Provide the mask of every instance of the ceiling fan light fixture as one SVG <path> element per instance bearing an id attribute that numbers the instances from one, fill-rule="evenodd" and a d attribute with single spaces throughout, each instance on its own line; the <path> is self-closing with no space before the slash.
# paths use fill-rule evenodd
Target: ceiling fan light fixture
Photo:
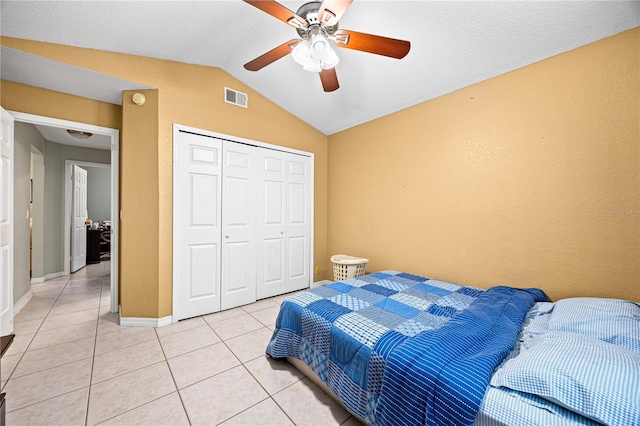
<path id="1" fill-rule="evenodd" d="M 324 61 L 322 61 L 322 68 L 325 69 L 330 69 L 335 67 L 339 62 L 339 58 L 333 49 L 331 49 L 331 54 L 328 60 Z"/>
<path id="2" fill-rule="evenodd" d="M 303 67 L 304 70 L 312 72 L 319 72 L 323 69 L 321 60 L 316 59 L 310 57 L 305 63 Z"/>
<path id="3" fill-rule="evenodd" d="M 339 60 L 337 55 L 330 45 L 327 39 L 321 34 L 317 34 L 310 40 L 301 40 L 293 49 L 291 54 L 293 58 L 299 65 L 303 66 L 304 70 L 312 72 L 319 72 L 324 69 L 329 69 L 334 67 L 338 64 Z"/>
<path id="4" fill-rule="evenodd" d="M 300 65 L 304 66 L 306 64 L 307 60 L 311 58 L 310 43 L 308 40 L 302 40 L 295 46 L 292 52 L 292 56 L 295 61 Z"/>
<path id="5" fill-rule="evenodd" d="M 326 61 L 330 58 L 332 53 L 334 53 L 329 44 L 328 40 L 321 34 L 317 34 L 311 38 L 311 54 L 314 58 L 322 61 Z"/>
<path id="6" fill-rule="evenodd" d="M 74 137 L 74 138 L 82 140 L 90 138 L 93 134 L 89 132 L 67 129 L 67 133 L 68 132 L 70 136 Z"/>

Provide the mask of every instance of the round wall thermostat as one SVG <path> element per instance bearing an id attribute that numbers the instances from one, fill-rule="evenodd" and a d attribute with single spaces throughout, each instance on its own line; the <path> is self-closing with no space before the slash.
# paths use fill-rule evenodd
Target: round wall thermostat
<path id="1" fill-rule="evenodd" d="M 145 104 L 146 98 L 143 94 L 139 93 L 135 93 L 134 95 L 133 93 L 132 99 L 133 103 L 140 106 Z"/>

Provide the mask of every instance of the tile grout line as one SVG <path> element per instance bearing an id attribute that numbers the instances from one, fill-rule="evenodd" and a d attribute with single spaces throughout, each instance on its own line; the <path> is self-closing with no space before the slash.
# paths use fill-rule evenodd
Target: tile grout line
<path id="1" fill-rule="evenodd" d="M 259 381 L 255 378 L 244 364 L 244 363 L 226 343 L 215 331 L 211 326 L 211 324 L 207 323 L 211 329 L 220 339 L 227 349 L 237 360 L 240 364 L 236 366 L 230 368 L 206 379 L 201 380 L 200 382 L 216 376 L 230 370 L 241 366 L 258 384 L 265 392 L 268 397 L 251 406 L 246 408 L 232 416 L 218 423 L 219 424 L 223 423 L 232 418 L 235 417 L 267 399 L 271 397 L 269 394 Z M 235 336 L 227 340 L 229 340 L 239 336 Z M 188 386 L 196 385 L 194 383 Z"/>
<path id="2" fill-rule="evenodd" d="M 247 408 L 226 419 L 221 422 L 217 423 L 218 425 L 223 423 L 232 418 L 237 416 L 265 400 L 270 398 L 269 394 L 259 381 L 255 378 L 244 364 L 244 363 L 226 343 L 226 341 L 221 338 L 217 334 L 210 324 L 208 324 L 212 331 L 221 339 L 220 343 L 223 343 L 227 349 L 237 360 L 240 364 L 218 373 L 208 378 L 201 380 L 190 385 L 185 387 L 185 388 L 196 384 L 208 379 L 219 375 L 232 369 L 239 367 L 243 367 L 246 372 L 252 377 L 265 392 L 268 397 Z"/>
<path id="3" fill-rule="evenodd" d="M 34 336 L 23 352 L 16 366 L 5 383 L 5 387 L 9 383 L 9 379 L 16 379 L 26 377 L 30 375 L 39 373 L 68 364 L 89 359 L 89 357 L 63 364 L 53 367 L 49 367 L 41 370 L 13 378 L 13 374 L 31 346 L 35 337 L 46 320 L 48 318 L 51 311 L 71 280 L 71 278 L 68 278 L 55 299 L 53 303 L 47 312 L 47 315 L 42 320 L 42 322 L 34 334 Z M 84 388 L 83 386 L 82 388 L 75 389 L 65 393 L 47 398 L 41 401 L 35 402 L 8 412 L 16 411 L 45 402 L 63 395 L 66 395 Z M 33 351 L 47 348 L 51 346 L 44 346 L 46 347 L 34 349 Z M 63 343 L 69 343 L 78 340 L 76 340 Z M 84 338 L 91 337 L 89 336 Z"/>
<path id="4" fill-rule="evenodd" d="M 175 358 L 222 343 L 237 361 L 239 364 L 224 370 L 184 387 L 184 389 L 229 371 L 237 367 L 242 366 L 249 375 L 264 390 L 267 395 L 265 398 L 230 417 L 221 422 L 227 421 L 243 413 L 270 398 L 292 423 L 295 424 L 289 415 L 275 400 L 260 382 L 254 374 L 248 369 L 247 364 L 265 355 L 265 353 L 247 360 L 243 362 L 240 358 L 229 346 L 227 342 L 232 340 L 258 331 L 264 328 L 271 332 L 271 325 L 267 325 L 263 322 L 254 316 L 265 310 L 280 306 L 282 302 L 278 302 L 272 298 L 267 298 L 272 301 L 271 306 L 264 307 L 249 312 L 242 307 L 238 307 L 242 313 L 236 316 L 242 316 L 247 315 L 261 325 L 259 328 L 242 333 L 224 340 L 220 336 L 215 330 L 213 326 L 221 321 L 231 319 L 236 317 L 228 318 L 210 323 L 205 319 L 205 315 L 198 316 L 205 322 L 195 327 L 169 334 L 161 337 L 167 337 L 176 334 L 194 330 L 208 324 L 210 329 L 219 340 L 218 342 L 177 355 L 171 359 Z M 33 343 L 36 335 L 43 330 L 41 329 L 45 322 L 51 318 L 61 317 L 85 310 L 66 312 L 52 316 L 50 316 L 51 312 L 61 298 L 65 296 L 65 291 L 73 290 L 77 285 L 79 289 L 83 285 L 89 284 L 94 285 L 93 281 L 98 281 L 88 273 L 85 277 L 76 279 L 68 278 L 55 297 L 40 325 L 34 334 L 34 336 L 26 347 L 6 383 L 8 383 L 10 378 L 15 379 L 13 376 L 15 370 Z M 100 285 L 98 307 L 98 312 L 96 320 L 96 327 L 94 337 L 93 353 L 91 357 L 91 368 L 89 377 L 89 381 L 85 416 L 85 425 L 89 425 L 89 410 L 91 399 L 92 386 L 96 383 L 92 383 L 95 365 L 95 357 L 101 355 L 96 355 L 97 346 L 98 328 L 100 322 L 103 300 L 106 291 L 104 285 L 106 264 L 109 262 L 105 262 L 100 265 L 102 271 Z M 180 391 L 178 387 L 174 373 L 171 369 L 161 338 L 158 332 L 158 328 L 154 327 L 154 335 L 159 344 L 163 354 L 163 360 L 148 365 L 104 380 L 99 383 L 136 371 L 164 362 L 168 369 L 174 382 L 175 392 L 177 393 L 188 421 L 192 423 Z M 172 394 L 173 391 L 115 415 L 107 419 L 101 420 L 101 422 L 107 421 L 151 403 Z M 53 396 L 44 400 L 19 408 L 18 410 L 46 401 L 84 389 L 84 387 L 82 387 L 59 395 Z M 152 338 L 144 341 L 135 343 L 112 351 L 108 350 L 105 354 L 120 350 L 130 348 L 136 345 L 152 342 Z M 281 392 L 303 379 L 300 379 L 278 391 L 276 394 Z M 120 327 L 116 329 L 102 334 L 105 335 L 113 332 L 122 330 L 127 328 Z M 88 336 L 83 338 L 63 343 L 70 343 L 79 340 L 90 338 L 92 336 Z M 81 304 L 85 302 L 81 301 L 75 301 L 71 300 L 70 304 L 74 303 Z M 65 365 L 82 360 L 78 360 L 59 365 Z M 67 327 L 66 325 L 62 327 L 56 327 L 51 330 Z M 55 367 L 50 367 L 40 371 L 44 371 Z M 51 346 L 46 346 L 38 349 L 44 349 Z M 90 299 L 94 295 L 88 295 Z M 70 295 L 75 297 L 75 294 Z"/>
<path id="5" fill-rule="evenodd" d="M 267 394 L 267 398 L 264 399 L 232 416 L 224 420 L 218 424 L 224 423 L 230 419 L 237 416 L 255 406 L 263 402 L 268 399 L 271 399 L 292 423 L 295 425 L 295 423 L 286 412 L 273 398 L 271 394 L 266 390 L 262 384 L 251 372 L 246 366 L 244 362 L 240 359 L 226 343 L 226 341 L 221 339 L 221 343 L 223 343 L 231 353 L 240 363 L 240 364 L 245 370 Z M 267 354 L 264 354 L 254 358 L 246 361 L 247 363 Z M 228 371 L 239 366 L 232 367 L 224 371 Z M 211 377 L 214 377 L 223 372 L 221 372 Z M 287 388 L 292 385 L 290 385 L 281 390 L 281 391 Z M 253 331 L 246 333 L 247 334 L 258 330 L 253 330 Z M 234 337 L 227 340 L 229 340 L 240 336 L 236 336 Z M 215 330 L 211 329 L 215 334 Z M 190 385 L 191 386 L 197 383 L 197 382 Z M 208 324 L 211 328 L 211 324 Z M 199 382 L 204 381 L 204 379 Z"/>
<path id="6" fill-rule="evenodd" d="M 149 340 L 145 340 L 128 345 L 120 347 L 116 349 L 110 350 L 93 355 L 95 356 L 100 356 L 118 351 L 133 347 L 134 346 L 141 344 L 146 343 L 153 341 L 153 339 L 147 339 Z M 96 334 L 96 336 L 104 336 L 108 334 L 109 334 L 113 333 L 111 332 L 108 333 Z M 137 330 L 140 329 L 144 329 L 144 327 L 131 327 L 131 329 Z M 126 330 L 130 328 L 123 328 L 122 330 Z M 121 331 L 121 330 L 114 330 L 114 332 Z"/>
<path id="7" fill-rule="evenodd" d="M 100 303 L 99 301 L 98 311 L 96 321 L 96 327 L 95 331 L 94 340 L 93 355 L 91 359 L 91 370 L 89 378 L 89 386 L 86 405 L 85 420 L 85 426 L 88 425 L 89 413 L 91 397 L 92 383 L 95 361 L 96 350 L 97 346 L 98 326 L 100 318 Z M 103 266 L 102 280 L 100 287 L 100 301 L 102 297 L 104 279 L 104 264 Z"/>
<path id="8" fill-rule="evenodd" d="M 62 367 L 77 362 L 86 360 L 90 358 L 92 358 L 92 356 L 87 356 L 89 357 L 79 359 L 72 361 L 67 362 L 51 367 L 49 367 L 18 376 L 13 377 L 11 377 L 15 379 L 27 377 L 34 374 L 41 373 L 48 370 L 55 368 Z M 45 349 L 49 347 L 46 347 L 42 349 Z M 17 364 L 16 367 L 17 369 Z"/>
<path id="9" fill-rule="evenodd" d="M 243 365 L 247 371 L 254 379 L 263 389 L 268 396 L 269 397 L 265 399 L 271 399 L 276 405 L 285 415 L 291 422 L 292 424 L 296 425 L 295 421 L 294 421 L 284 409 L 285 408 L 281 407 L 273 397 L 262 384 L 255 375 L 253 375 L 251 371 L 246 367 L 244 363 L 241 365 Z M 286 386 L 282 389 L 275 393 L 274 395 L 279 393 L 299 382 L 299 381 L 303 379 L 299 379 L 299 380 Z M 247 362 L 250 362 L 259 358 L 257 357 Z M 267 357 L 271 357 L 267 354 L 263 355 Z M 264 401 L 264 400 L 259 402 L 260 403 Z"/>
<path id="10" fill-rule="evenodd" d="M 36 337 L 42 325 L 48 316 L 51 310 L 68 284 L 69 280 L 67 281 L 56 298 L 54 302 L 44 318 L 38 328 L 34 333 L 33 337 L 24 350 L 14 368 L 11 372 L 7 378 L 5 382 L 5 388 L 9 384 L 9 380 L 13 379 L 13 374 L 15 370 L 24 357 L 26 353 L 29 349 Z"/>
<path id="11" fill-rule="evenodd" d="M 56 297 L 46 298 L 44 299 L 54 299 L 47 309 L 47 313 L 44 318 L 37 318 L 36 320 L 41 319 L 42 321 L 38 328 L 33 334 L 32 338 L 22 352 L 15 355 L 20 355 L 20 357 L 9 377 L 4 384 L 7 385 L 10 379 L 14 380 L 27 377 L 33 374 L 41 373 L 48 370 L 68 365 L 74 362 L 83 361 L 89 359 L 90 357 L 84 358 L 77 360 L 46 368 L 19 376 L 13 376 L 17 368 L 27 355 L 27 352 L 33 352 L 48 348 L 57 345 L 45 346 L 41 348 L 32 349 L 32 346 L 37 334 L 51 330 L 42 330 L 42 327 L 45 323 L 47 319 L 56 317 L 57 316 L 50 317 L 51 312 L 64 293 L 72 279 L 68 277 L 58 291 Z M 84 388 L 85 386 L 65 392 L 61 394 L 49 397 L 39 401 L 28 404 L 10 411 L 9 412 L 18 411 L 53 399 L 63 395 L 66 395 Z M 71 343 L 77 341 L 76 339 L 71 341 L 61 343 L 64 344 Z M 37 300 L 38 294 L 35 292 L 33 300 Z M 38 288 L 43 288 L 47 284 L 43 283 Z M 88 336 L 79 340 L 89 338 L 92 336 Z"/>
<path id="12" fill-rule="evenodd" d="M 16 409 L 7 412 L 7 414 L 13 412 L 22 410 L 32 406 L 46 402 L 59 397 L 62 396 L 67 395 L 71 393 L 76 392 L 80 390 L 85 388 L 86 387 L 82 387 L 77 389 L 71 390 L 67 392 L 44 399 L 40 401 L 34 402 Z"/>
<path id="13" fill-rule="evenodd" d="M 188 421 L 191 426 L 193 424 L 190 417 L 181 394 L 178 386 L 173 372 L 169 364 L 167 356 L 161 341 L 156 327 L 154 327 L 154 330 L 164 357 L 164 361 L 166 364 L 169 371 L 175 387 L 179 399 Z"/>

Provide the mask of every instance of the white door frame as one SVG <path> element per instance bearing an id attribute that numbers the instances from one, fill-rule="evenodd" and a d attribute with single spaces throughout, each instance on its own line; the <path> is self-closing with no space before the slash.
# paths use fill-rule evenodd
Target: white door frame
<path id="1" fill-rule="evenodd" d="M 311 158 L 311 168 L 310 172 L 312 180 L 310 191 L 310 195 L 312 202 L 310 225 L 311 229 L 310 236 L 310 243 L 309 264 L 311 268 L 310 273 L 310 288 L 313 283 L 314 272 L 313 268 L 314 262 L 314 208 L 315 176 L 314 172 L 315 162 L 313 153 L 243 138 L 205 130 L 174 123 L 173 126 L 173 192 L 178 188 L 178 175 L 179 171 L 176 166 L 177 151 L 175 146 L 180 131 L 188 132 L 205 136 L 209 136 L 224 140 L 252 145 L 284 152 L 303 155 Z M 178 198 L 174 192 L 173 199 L 173 265 L 173 285 L 172 314 L 173 322 L 177 322 L 179 317 L 179 307 L 180 295 L 178 283 L 180 278 L 179 275 L 179 264 L 180 260 L 179 251 L 179 245 L 174 243 L 180 238 L 177 234 L 177 230 L 180 229 L 176 221 L 179 216 L 178 209 L 179 205 L 175 202 Z"/>
<path id="2" fill-rule="evenodd" d="M 8 111 L 17 121 L 66 129 L 70 128 L 111 137 L 111 223 L 110 287 L 111 305 L 109 310 L 113 313 L 117 313 L 119 309 L 118 301 L 119 239 L 119 220 L 120 216 L 119 199 L 119 130 L 82 123 L 18 112 Z M 65 165 L 64 185 L 65 189 L 65 216 L 64 261 L 64 275 L 70 275 L 70 229 L 71 225 L 70 216 L 71 191 L 70 184 L 70 167 Z M 75 163 L 96 166 L 102 164 L 76 161 Z"/>
<path id="3" fill-rule="evenodd" d="M 0 223 L 0 230 L 1 238 L 0 244 L 7 249 L 1 250 L 6 252 L 6 263 L 0 261 L 0 335 L 7 335 L 13 332 L 14 303 L 13 298 L 13 280 L 14 236 L 14 164 L 15 140 L 14 136 L 15 120 L 4 108 L 0 108 L 4 127 L 5 121 L 8 126 L 8 136 L 2 132 L 2 139 L 6 140 L 9 146 L 5 146 L 4 155 L 9 160 L 6 168 L 0 167 L 0 181 L 3 191 L 7 190 L 2 195 L 7 204 L 6 206 L 0 198 L 0 208 L 6 212 L 6 216 L 0 217 L 0 221 L 4 221 L 5 232 L 3 234 Z M 6 176 L 6 180 L 1 176 Z M 3 212 L 0 216 L 4 216 Z"/>

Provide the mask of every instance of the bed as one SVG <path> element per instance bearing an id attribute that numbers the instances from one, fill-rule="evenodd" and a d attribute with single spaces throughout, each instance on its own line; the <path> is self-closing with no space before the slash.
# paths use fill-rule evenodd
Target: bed
<path id="1" fill-rule="evenodd" d="M 552 304 L 541 290 L 494 287 L 487 290 L 441 281 L 399 271 L 383 271 L 294 294 L 283 301 L 267 351 L 272 358 L 295 358 L 303 361 L 349 411 L 368 425 L 640 425 L 640 306 L 633 302 L 609 299 L 565 299 Z"/>

